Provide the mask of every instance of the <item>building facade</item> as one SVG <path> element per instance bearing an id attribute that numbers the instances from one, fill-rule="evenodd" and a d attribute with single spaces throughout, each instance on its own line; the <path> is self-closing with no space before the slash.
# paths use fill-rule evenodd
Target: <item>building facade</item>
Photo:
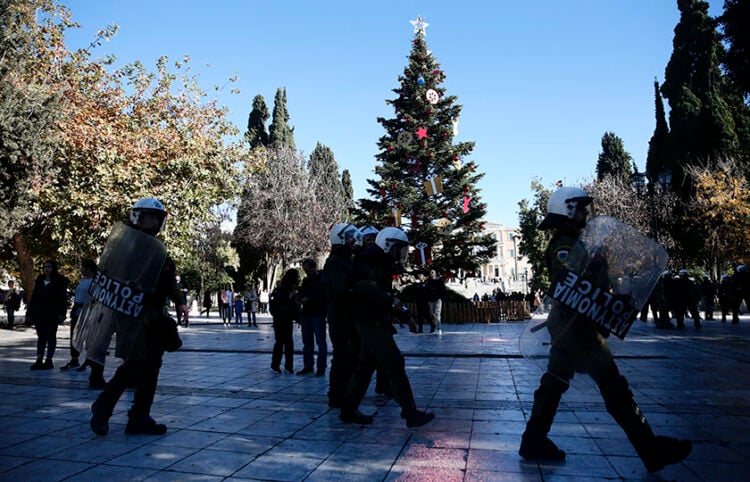
<path id="1" fill-rule="evenodd" d="M 480 268 L 480 275 L 483 281 L 499 285 L 500 289 L 506 293 L 515 292 L 527 293 L 529 282 L 533 277 L 530 263 L 526 257 L 517 255 L 521 239 L 517 227 L 508 227 L 498 223 L 490 222 L 485 222 L 483 234 L 490 234 L 496 241 L 495 256 Z"/>

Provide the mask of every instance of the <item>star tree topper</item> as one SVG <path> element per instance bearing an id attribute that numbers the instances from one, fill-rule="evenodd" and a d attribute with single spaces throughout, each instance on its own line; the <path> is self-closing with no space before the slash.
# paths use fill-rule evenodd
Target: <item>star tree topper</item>
<path id="1" fill-rule="evenodd" d="M 419 34 L 426 37 L 426 28 L 430 25 L 423 20 L 421 16 L 418 16 L 416 20 L 409 21 L 414 27 L 414 34 Z"/>

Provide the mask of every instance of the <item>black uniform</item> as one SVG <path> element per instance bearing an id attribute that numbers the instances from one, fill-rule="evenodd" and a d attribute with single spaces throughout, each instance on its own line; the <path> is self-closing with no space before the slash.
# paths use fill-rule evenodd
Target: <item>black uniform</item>
<path id="1" fill-rule="evenodd" d="M 177 333 L 176 323 L 164 314 L 167 299 L 171 300 L 178 306 L 186 304 L 184 295 L 177 286 L 175 265 L 171 258 L 167 258 L 158 279 L 155 292 L 144 299 L 144 315 L 142 320 L 124 319 L 116 325 L 117 337 L 116 355 L 124 360 L 91 407 L 93 415 L 90 424 L 93 431 L 99 435 L 108 433 L 108 421 L 119 399 L 127 388 L 135 387 L 133 404 L 128 413 L 129 420 L 125 430 L 128 434 L 153 434 L 158 435 L 166 433 L 167 427 L 162 424 L 157 424 L 150 415 L 164 352 L 176 350 L 181 345 Z"/>
<path id="2" fill-rule="evenodd" d="M 684 459 L 691 450 L 690 442 L 655 435 L 635 402 L 627 381 L 619 372 L 610 352 L 605 337 L 594 323 L 576 316 L 576 312 L 558 303 L 549 313 L 547 324 L 552 340 L 547 371 L 541 378 L 539 389 L 535 390 L 532 411 L 522 438 L 519 453 L 523 458 L 561 460 L 565 458 L 565 452 L 561 450 L 547 437 L 563 393 L 567 390 L 575 373 L 587 373 L 597 384 L 608 412 L 623 429 L 647 469 L 652 472 Z M 571 222 L 564 221 L 558 226 L 551 240 L 546 255 L 551 280 L 555 280 L 581 233 L 581 229 Z M 599 279 L 607 265 L 591 262 L 602 268 L 590 273 L 589 278 Z M 602 279 L 601 282 L 605 288 L 607 281 Z"/>
<path id="3" fill-rule="evenodd" d="M 329 377 L 329 384 L 328 401 L 330 407 L 340 408 L 346 388 L 353 373 L 358 355 L 360 342 L 353 319 L 352 296 L 353 283 L 352 272 L 352 249 L 346 245 L 335 245 L 325 262 L 323 270 L 323 281 L 327 304 L 327 317 L 333 353 Z"/>
<path id="4" fill-rule="evenodd" d="M 392 324 L 394 314 L 393 305 L 394 299 L 391 293 L 393 276 L 396 271 L 393 257 L 387 254 L 376 244 L 370 244 L 362 249 L 355 258 L 353 264 L 354 288 L 354 304 L 359 308 L 356 327 L 361 339 L 360 353 L 353 376 L 348 385 L 342 406 L 340 418 L 345 422 L 364 423 L 371 423 L 373 419 L 359 413 L 358 408 L 369 386 L 372 375 L 377 367 L 383 371 L 385 376 L 390 383 L 392 392 L 402 408 L 401 417 L 405 419 L 408 427 L 421 426 L 433 419 L 434 415 L 417 410 L 410 384 L 405 369 L 405 361 L 393 337 L 394 331 Z"/>

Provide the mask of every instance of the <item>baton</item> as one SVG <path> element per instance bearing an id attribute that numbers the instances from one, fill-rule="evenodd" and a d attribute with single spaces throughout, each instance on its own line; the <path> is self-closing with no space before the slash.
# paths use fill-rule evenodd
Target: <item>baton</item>
<path id="1" fill-rule="evenodd" d="M 542 329 L 548 325 L 548 323 L 545 319 L 545 321 L 531 328 L 529 332 L 534 333 Z"/>

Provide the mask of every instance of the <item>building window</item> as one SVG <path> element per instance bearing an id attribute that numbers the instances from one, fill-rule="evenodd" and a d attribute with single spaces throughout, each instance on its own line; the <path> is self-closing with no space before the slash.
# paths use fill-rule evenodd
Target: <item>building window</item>
<path id="1" fill-rule="evenodd" d="M 511 249 L 507 252 L 509 253 L 509 257 L 514 258 L 516 257 L 515 250 L 516 249 Z"/>

